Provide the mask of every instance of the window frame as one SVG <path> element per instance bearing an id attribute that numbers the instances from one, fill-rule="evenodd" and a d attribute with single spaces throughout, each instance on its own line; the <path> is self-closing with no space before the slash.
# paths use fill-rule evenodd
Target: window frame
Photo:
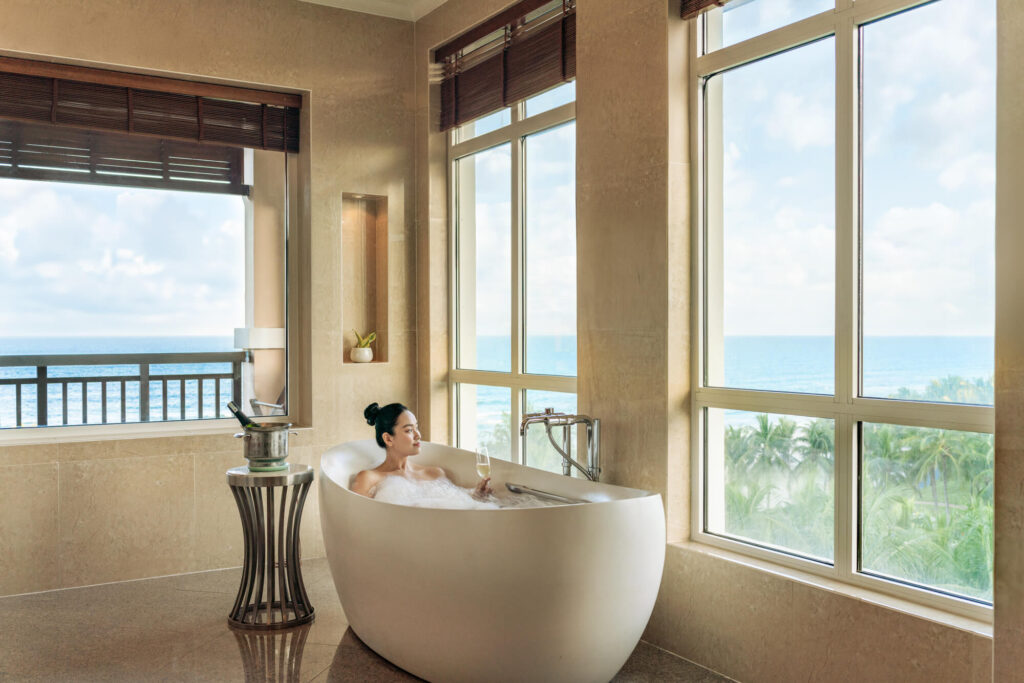
<path id="1" fill-rule="evenodd" d="M 234 397 L 242 411 L 265 423 L 283 423 L 297 419 L 293 381 L 295 376 L 293 344 L 292 257 L 290 245 L 297 225 L 294 213 L 294 197 L 299 191 L 296 162 L 299 158 L 298 152 L 239 147 L 246 176 L 253 175 L 253 153 L 265 152 L 281 154 L 282 186 L 285 195 L 281 198 L 280 250 L 270 252 L 270 258 L 279 263 L 283 289 L 281 296 L 283 326 L 278 328 L 255 325 L 256 274 L 256 225 L 253 194 L 254 180 L 248 176 L 247 193 L 221 192 L 223 196 L 242 200 L 240 212 L 244 224 L 242 285 L 243 327 L 231 329 L 237 345 L 240 332 L 244 340 L 252 345 L 233 349 L 244 356 L 241 362 L 241 395 Z M 0 447 L 81 441 L 103 441 L 130 438 L 157 438 L 222 433 L 238 422 L 222 404 L 216 408 L 220 414 L 213 416 L 139 420 L 14 426 L 0 428 Z M 283 352 L 284 412 L 260 416 L 246 398 L 254 398 L 254 369 L 257 354 L 263 351 L 279 351 Z M 211 193 L 201 188 L 147 187 L 125 183 L 103 182 L 91 183 L 86 177 L 79 182 L 56 178 L 28 178 L 29 182 L 45 185 L 73 183 L 107 189 L 116 188 L 155 192 L 169 191 L 207 196 Z M 77 405 L 65 396 L 65 405 Z M 83 358 L 106 354 L 83 354 Z M 283 338 L 283 345 L 278 346 L 277 337 Z M 111 375 L 109 381 L 116 381 L 119 376 Z M 161 401 L 168 402 L 168 395 L 162 395 Z M 145 352 L 136 355 L 150 355 Z"/>
<path id="2" fill-rule="evenodd" d="M 689 93 L 691 181 L 692 268 L 691 373 L 691 540 L 859 588 L 874 591 L 991 624 L 992 605 L 864 573 L 859 570 L 858 551 L 860 512 L 858 423 L 870 422 L 986 433 L 995 433 L 994 406 L 925 403 L 860 397 L 860 255 L 861 251 L 860 180 L 860 28 L 867 23 L 927 4 L 933 0 L 836 0 L 834 8 L 738 43 L 706 53 L 704 42 L 707 13 L 689 24 L 690 45 L 696 46 L 690 58 Z M 721 225 L 709 216 L 710 194 L 704 171 L 709 160 L 705 128 L 715 104 L 706 100 L 704 82 L 713 75 L 830 36 L 835 39 L 835 302 L 834 315 L 835 387 L 832 396 L 705 386 L 708 346 L 705 333 L 709 311 L 721 310 L 721 289 L 709 281 L 707 247 L 721 249 Z M 831 565 L 706 532 L 707 445 L 705 437 L 706 407 L 828 418 L 835 420 L 834 482 L 834 556 Z"/>
<path id="3" fill-rule="evenodd" d="M 526 137 L 576 121 L 576 105 L 575 100 L 529 117 L 526 117 L 526 99 L 509 106 L 511 122 L 505 126 L 466 140 L 461 139 L 461 125 L 448 132 L 448 170 L 449 234 L 449 369 L 448 373 L 449 417 L 449 431 L 453 444 L 459 447 L 459 384 L 510 388 L 510 455 L 514 463 L 523 464 L 523 441 L 517 428 L 522 418 L 524 391 L 547 391 L 577 394 L 577 376 L 526 374 L 524 361 L 525 341 L 525 210 L 525 147 Z M 509 372 L 458 368 L 459 287 L 458 160 L 504 144 L 510 144 L 511 168 L 511 301 L 511 363 Z"/>

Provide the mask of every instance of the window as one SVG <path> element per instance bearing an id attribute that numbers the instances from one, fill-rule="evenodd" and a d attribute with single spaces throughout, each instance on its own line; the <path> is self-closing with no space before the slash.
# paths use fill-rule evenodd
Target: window
<path id="1" fill-rule="evenodd" d="M 561 462 L 541 429 L 528 432 L 529 443 L 523 443 L 518 430 L 521 415 L 550 407 L 563 412 L 576 411 L 575 124 L 574 83 L 567 83 L 507 108 L 510 123 L 479 133 L 495 124 L 491 115 L 486 127 L 471 121 L 453 132 L 450 146 L 453 229 L 453 366 L 450 374 L 457 445 L 465 449 L 487 446 L 491 455 L 561 473 Z"/>
<path id="2" fill-rule="evenodd" d="M 699 115 L 698 173 L 699 370 L 695 377 L 695 536 L 701 541 L 976 617 L 987 617 L 992 600 L 995 70 L 995 0 L 937 0 L 929 3 L 807 2 L 796 15 L 788 2 L 752 0 L 727 4 L 704 14 L 693 28 L 700 39 L 693 75 Z"/>
<path id="3" fill-rule="evenodd" d="M 218 95 L 250 96 L 249 90 L 121 75 L 103 71 L 9 60 L 16 70 L 0 74 L 0 223 L 0 318 L 0 429 L 227 418 L 226 402 L 233 400 L 257 416 L 287 411 L 285 252 L 290 187 L 288 156 L 297 146 L 297 111 L 286 105 L 220 99 Z"/>

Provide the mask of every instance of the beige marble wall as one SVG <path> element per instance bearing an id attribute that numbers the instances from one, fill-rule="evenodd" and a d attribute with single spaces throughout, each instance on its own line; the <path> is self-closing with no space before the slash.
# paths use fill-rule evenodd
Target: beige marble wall
<path id="1" fill-rule="evenodd" d="M 1013 0 L 999 0 L 997 34 L 997 163 L 996 186 L 996 357 L 995 388 L 996 423 L 995 442 L 995 629 L 994 673 L 997 681 L 1020 680 L 1024 667 L 1024 271 L 1019 264 L 1024 252 L 1024 195 L 1021 191 L 1024 178 L 1024 94 L 1024 4 Z"/>
<path id="2" fill-rule="evenodd" d="M 603 459 L 609 481 L 661 491 L 666 498 L 670 542 L 689 537 L 690 244 L 687 56 L 690 50 L 685 23 L 678 19 L 678 3 L 661 0 L 577 0 L 577 240 L 580 410 L 602 418 Z M 728 559 L 690 542 L 669 544 L 661 590 L 645 640 L 742 681 L 814 680 L 989 681 L 993 641 L 970 627 L 954 627 L 746 563 Z M 511 3 L 451 0 L 416 25 L 416 30 L 419 280 L 430 292 L 419 291 L 421 406 L 428 398 L 436 409 L 447 409 L 443 374 L 448 358 L 421 334 L 447 331 L 447 242 L 444 139 L 437 131 L 426 79 L 428 50 Z"/>
<path id="3" fill-rule="evenodd" d="M 602 418 L 602 462 L 607 480 L 661 492 L 666 500 L 670 540 L 685 538 L 688 500 L 684 462 L 688 462 L 689 422 L 688 390 L 689 234 L 687 230 L 688 147 L 685 132 L 685 66 L 686 24 L 670 15 L 670 3 L 654 0 L 626 3 L 593 0 L 579 3 L 577 22 L 577 214 L 579 405 L 582 411 Z M 610 44 L 626 48 L 609 50 Z"/>
<path id="4" fill-rule="evenodd" d="M 688 547 L 669 546 L 660 599 L 644 639 L 742 682 L 767 681 L 783 683 L 794 681 L 834 682 L 871 681 L 982 683 L 991 680 L 992 640 L 987 637 L 895 611 L 858 597 L 849 596 L 719 556 L 692 545 Z"/>
<path id="5" fill-rule="evenodd" d="M 225 481 L 225 470 L 244 464 L 238 443 L 227 433 L 222 435 L 9 447 L 0 451 L 0 540 L 5 550 L 0 556 L 0 595 L 5 595 L 204 570 L 240 565 L 242 557 L 242 535 L 237 509 Z M 301 538 L 303 558 L 324 557 L 316 490 L 312 487 L 304 512 Z M 302 444 L 305 432 L 293 438 L 289 461 L 315 467 L 321 447 Z"/>
<path id="6" fill-rule="evenodd" d="M 416 401 L 415 227 L 413 220 L 413 24 L 291 0 L 94 0 L 1 0 L 0 54 L 284 88 L 307 93 L 299 176 L 305 179 L 292 242 L 292 321 L 303 329 L 293 343 L 292 392 L 306 429 L 292 439 L 292 461 L 315 465 L 320 453 L 334 442 L 371 436 L 361 411 L 369 401 Z M 0 448 L 0 595 L 238 565 L 242 562 L 240 524 L 223 472 L 243 462 L 240 443 L 230 438 L 235 429 L 227 424 L 215 435 L 92 441 Z M 341 364 L 342 336 L 349 330 L 342 318 L 341 213 L 343 191 L 387 196 L 389 212 L 389 362 L 370 366 Z M 305 558 L 323 556 L 315 488 L 304 512 L 302 547 Z"/>

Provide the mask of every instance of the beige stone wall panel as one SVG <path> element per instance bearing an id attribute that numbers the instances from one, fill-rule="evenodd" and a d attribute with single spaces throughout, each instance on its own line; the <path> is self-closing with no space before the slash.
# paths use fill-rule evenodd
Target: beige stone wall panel
<path id="1" fill-rule="evenodd" d="M 60 587 L 60 572 L 58 551 L 58 510 L 57 463 L 52 463 L 0 466 L 0 490 L 5 492 L 0 499 L 0 595 L 24 593 Z"/>
<path id="2" fill-rule="evenodd" d="M 195 499 L 193 487 L 195 474 L 192 456 L 158 456 L 128 459 L 79 461 L 63 464 L 59 472 L 59 490 L 61 587 L 68 587 L 187 572 L 194 567 Z"/>
<path id="3" fill-rule="evenodd" d="M 995 570 L 994 681 L 1018 680 L 1024 670 L 1024 508 L 1024 345 L 1024 272 L 1019 265 L 1024 246 L 1021 224 L 1024 217 L 1024 195 L 1020 190 L 1024 177 L 1024 158 L 1019 152 L 1024 146 L 1024 92 L 1021 88 L 1024 70 L 1024 4 L 1010 0 L 999 0 L 997 26 L 997 121 L 996 210 L 995 455 Z"/>
<path id="4" fill-rule="evenodd" d="M 240 450 L 233 450 L 205 453 L 195 456 L 194 496 L 195 502 L 195 535 L 193 572 L 241 565 L 243 561 L 244 543 L 241 521 L 235 500 L 226 481 L 226 470 L 246 464 Z"/>

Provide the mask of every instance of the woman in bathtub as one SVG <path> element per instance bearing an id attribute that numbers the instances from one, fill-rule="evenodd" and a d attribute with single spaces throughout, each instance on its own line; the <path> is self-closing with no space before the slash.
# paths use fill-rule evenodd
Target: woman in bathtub
<path id="1" fill-rule="evenodd" d="M 362 495 L 384 501 L 424 507 L 498 507 L 494 503 L 483 501 L 492 492 L 488 478 L 482 479 L 472 491 L 456 486 L 442 468 L 418 465 L 407 459 L 420 453 L 420 435 L 415 415 L 401 403 L 392 403 L 382 408 L 376 403 L 371 403 L 363 412 L 368 424 L 375 427 L 377 444 L 386 450 L 385 461 L 375 469 L 358 472 L 351 486 L 351 490 Z"/>

